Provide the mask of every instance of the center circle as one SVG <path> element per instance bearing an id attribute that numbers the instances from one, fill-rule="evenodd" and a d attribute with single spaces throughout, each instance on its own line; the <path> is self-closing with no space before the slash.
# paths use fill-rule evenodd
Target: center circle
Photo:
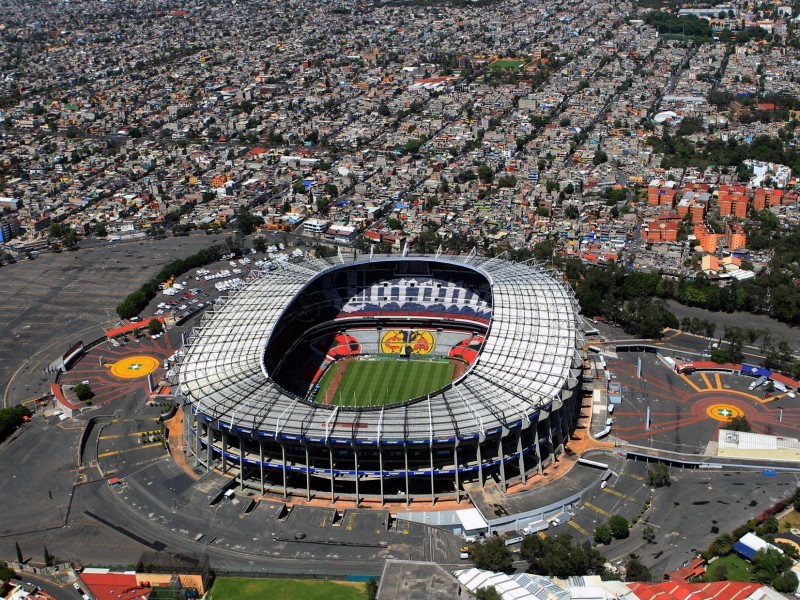
<path id="1" fill-rule="evenodd" d="M 154 371 L 159 367 L 160 363 L 158 359 L 151 356 L 143 355 L 136 355 L 121 359 L 121 360 L 111 365 L 111 374 L 116 377 L 122 379 L 136 379 L 145 377 Z"/>
<path id="2" fill-rule="evenodd" d="M 706 407 L 706 415 L 715 420 L 723 422 L 727 422 L 736 417 L 741 417 L 745 415 L 742 409 L 732 404 L 726 403 L 716 403 Z"/>

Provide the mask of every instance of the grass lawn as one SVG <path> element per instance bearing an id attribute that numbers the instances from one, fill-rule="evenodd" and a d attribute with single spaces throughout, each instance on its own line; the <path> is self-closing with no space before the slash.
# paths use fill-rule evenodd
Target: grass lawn
<path id="1" fill-rule="evenodd" d="M 388 359 L 366 360 L 357 360 L 349 362 L 331 403 L 342 406 L 375 406 L 400 402 L 438 390 L 452 381 L 454 365 L 447 360 L 414 360 L 398 359 L 393 357 Z M 326 392 L 339 365 L 331 366 L 322 378 L 316 400 L 321 403 L 325 400 Z"/>
<path id="2" fill-rule="evenodd" d="M 209 595 L 209 600 L 263 600 L 271 598 L 283 600 L 363 600 L 367 597 L 365 583 L 286 579 L 256 579 L 234 578 L 217 578 L 214 583 Z"/>
<path id="3" fill-rule="evenodd" d="M 749 582 L 752 581 L 750 569 L 751 565 L 746 561 L 734 553 L 732 553 L 727 556 L 719 558 L 708 566 L 706 578 L 707 581 L 715 581 L 725 579 L 731 581 Z M 720 565 L 724 565 L 727 569 L 727 573 L 723 579 L 716 575 Z"/>
<path id="4" fill-rule="evenodd" d="M 517 69 L 524 65 L 525 61 L 510 59 L 498 59 L 489 65 L 489 68 L 494 69 Z"/>
<path id="5" fill-rule="evenodd" d="M 780 520 L 780 531 L 786 531 L 790 528 L 800 528 L 800 512 L 794 511 L 787 515 L 787 516 Z M 786 525 L 787 523 L 789 527 L 787 529 Z"/>

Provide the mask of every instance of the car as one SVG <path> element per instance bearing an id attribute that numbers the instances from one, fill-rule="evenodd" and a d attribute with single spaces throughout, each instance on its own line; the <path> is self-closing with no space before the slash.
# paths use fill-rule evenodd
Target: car
<path id="1" fill-rule="evenodd" d="M 76 580 L 72 585 L 73 585 L 74 589 L 78 590 L 76 591 L 81 591 L 82 589 L 80 585 Z"/>
<path id="2" fill-rule="evenodd" d="M 460 559 L 464 560 L 469 558 L 470 553 L 470 549 L 469 546 L 462 546 L 460 550 Z"/>

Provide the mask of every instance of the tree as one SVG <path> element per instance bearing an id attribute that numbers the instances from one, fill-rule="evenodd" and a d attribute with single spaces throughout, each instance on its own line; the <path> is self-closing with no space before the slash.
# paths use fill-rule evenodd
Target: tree
<path id="1" fill-rule="evenodd" d="M 16 572 L 12 569 L 7 566 L 3 563 L 0 567 L 0 581 L 8 581 L 16 576 Z"/>
<path id="2" fill-rule="evenodd" d="M 605 151 L 598 149 L 595 154 L 592 161 L 595 166 L 604 163 L 608 162 L 608 157 Z"/>
<path id="3" fill-rule="evenodd" d="M 648 524 L 642 529 L 642 539 L 648 543 L 655 543 L 656 535 L 655 530 L 652 525 Z"/>
<path id="4" fill-rule="evenodd" d="M 24 562 L 23 561 L 23 557 L 20 546 L 16 541 L 15 543 L 15 548 L 17 560 L 20 563 Z"/>
<path id="5" fill-rule="evenodd" d="M 516 186 L 517 180 L 513 175 L 507 175 L 499 178 L 497 184 L 499 188 L 513 188 Z"/>
<path id="6" fill-rule="evenodd" d="M 800 512 L 800 487 L 797 487 L 794 494 L 793 501 L 794 510 L 798 512 Z"/>
<path id="7" fill-rule="evenodd" d="M 535 535 L 525 537 L 521 545 L 521 556 L 529 562 L 531 572 L 545 576 L 565 578 L 571 576 L 598 574 L 603 570 L 605 559 L 601 553 L 588 542 L 581 544 L 573 544 L 571 537 L 568 533 L 542 539 Z"/>
<path id="8" fill-rule="evenodd" d="M 94 232 L 97 237 L 107 237 L 107 229 L 105 221 L 101 221 L 96 224 L 94 228 Z"/>
<path id="9" fill-rule="evenodd" d="M 236 228 L 244 235 L 249 235 L 253 233 L 257 225 L 264 224 L 264 219 L 251 213 L 246 207 L 243 206 L 238 209 L 235 224 Z"/>
<path id="10" fill-rule="evenodd" d="M 394 231 L 403 229 L 403 224 L 401 220 L 393 217 L 389 217 L 386 222 L 388 228 Z"/>
<path id="11" fill-rule="evenodd" d="M 72 390 L 76 395 L 79 400 L 84 401 L 90 400 L 95 395 L 88 384 L 80 383 L 73 387 L 72 386 Z"/>
<path id="12" fill-rule="evenodd" d="M 478 168 L 478 177 L 483 183 L 488 184 L 492 182 L 494 178 L 494 172 L 491 167 L 485 164 L 481 164 Z"/>
<path id="13" fill-rule="evenodd" d="M 379 587 L 377 580 L 373 577 L 368 580 L 366 584 L 366 588 L 367 596 L 368 600 L 376 600 Z"/>
<path id="14" fill-rule="evenodd" d="M 502 538 L 498 537 L 490 537 L 492 538 L 476 544 L 472 548 L 472 556 L 474 564 L 477 568 L 486 570 L 510 572 L 512 569 L 512 557 Z"/>
<path id="15" fill-rule="evenodd" d="M 66 233 L 66 228 L 62 224 L 58 223 L 52 223 L 49 228 L 49 236 L 53 238 L 60 238 Z"/>
<path id="16" fill-rule="evenodd" d="M 72 228 L 68 228 L 64 234 L 62 238 L 62 242 L 66 248 L 71 250 L 77 248 L 79 241 L 76 230 Z"/>
<path id="17" fill-rule="evenodd" d="M 475 597 L 479 600 L 501 600 L 501 595 L 499 594 L 494 586 L 490 586 L 477 589 L 475 593 Z"/>
<path id="18" fill-rule="evenodd" d="M 725 428 L 732 431 L 747 432 L 751 432 L 751 427 L 749 422 L 747 418 L 743 415 L 739 416 L 735 416 L 730 419 L 726 425 Z"/>
<path id="19" fill-rule="evenodd" d="M 733 536 L 729 533 L 724 533 L 714 538 L 709 547 L 708 552 L 716 556 L 725 556 L 729 554 L 733 551 L 734 541 Z"/>
<path id="20" fill-rule="evenodd" d="M 319 245 L 314 249 L 314 253 L 317 258 L 326 258 L 337 255 L 336 249 L 323 245 Z"/>
<path id="21" fill-rule="evenodd" d="M 753 568 L 753 572 L 757 581 L 764 584 L 772 582 L 778 575 L 786 569 L 785 561 L 792 562 L 788 557 L 784 557 L 777 549 L 771 547 L 767 547 L 756 552 L 752 560 Z"/>
<path id="22" fill-rule="evenodd" d="M 631 554 L 629 559 L 626 564 L 626 581 L 638 581 L 647 582 L 652 580 L 652 576 L 648 568 L 641 563 L 637 555 Z"/>
<path id="23" fill-rule="evenodd" d="M 612 541 L 613 537 L 611 529 L 608 524 L 602 524 L 595 528 L 593 534 L 593 538 L 596 544 L 604 544 L 604 545 L 608 544 Z"/>
<path id="24" fill-rule="evenodd" d="M 772 587 L 777 591 L 782 593 L 789 594 L 795 592 L 798 586 L 798 577 L 791 569 L 782 573 L 773 579 L 771 583 Z"/>
<path id="25" fill-rule="evenodd" d="M 647 471 L 646 479 L 647 485 L 658 488 L 659 487 L 670 486 L 670 473 L 668 467 L 662 463 L 657 463 Z"/>
<path id="26" fill-rule="evenodd" d="M 409 154 L 414 154 L 418 152 L 426 140 L 419 138 L 421 139 L 411 139 L 407 141 L 403 147 L 404 153 Z"/>
<path id="27" fill-rule="evenodd" d="M 770 534 L 777 533 L 779 529 L 779 524 L 777 519 L 773 515 L 768 515 L 764 520 L 761 526 L 761 530 L 763 534 Z"/>
<path id="28" fill-rule="evenodd" d="M 43 555 L 44 561 L 46 566 L 52 566 L 54 559 L 53 555 L 49 553 L 49 552 L 45 545 L 44 550 L 44 557 Z"/>
<path id="29" fill-rule="evenodd" d="M 158 318 L 154 318 L 149 321 L 147 328 L 149 336 L 156 335 L 164 331 L 164 327 L 162 322 Z"/>
<path id="30" fill-rule="evenodd" d="M 628 521 L 622 516 L 617 514 L 610 517 L 608 524 L 611 530 L 612 535 L 617 539 L 623 539 L 629 537 L 630 534 Z"/>
<path id="31" fill-rule="evenodd" d="M 0 442 L 4 440 L 10 435 L 24 422 L 26 417 L 30 417 L 32 413 L 26 406 L 18 405 L 17 406 L 0 409 Z"/>

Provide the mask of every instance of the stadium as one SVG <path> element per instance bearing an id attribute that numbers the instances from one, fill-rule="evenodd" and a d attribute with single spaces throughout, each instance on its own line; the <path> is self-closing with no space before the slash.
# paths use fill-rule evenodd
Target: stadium
<path id="1" fill-rule="evenodd" d="M 492 483 L 505 489 L 542 471 L 563 452 L 580 412 L 581 340 L 577 306 L 570 288 L 536 265 L 475 256 L 341 255 L 324 261 L 307 255 L 273 262 L 269 271 L 257 273 L 245 285 L 222 301 L 188 334 L 178 357 L 179 392 L 184 404 L 184 446 L 196 469 L 217 469 L 237 479 L 239 484 L 261 492 L 340 500 L 394 502 L 460 500 L 469 490 Z"/>

